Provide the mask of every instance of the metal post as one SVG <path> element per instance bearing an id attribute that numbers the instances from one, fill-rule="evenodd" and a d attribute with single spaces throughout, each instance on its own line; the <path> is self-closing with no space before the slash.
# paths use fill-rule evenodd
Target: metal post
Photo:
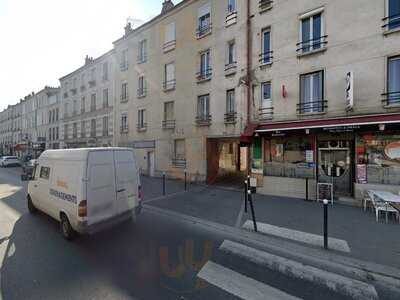
<path id="1" fill-rule="evenodd" d="M 257 232 L 257 226 L 255 213 L 252 199 L 252 195 L 250 190 L 248 190 L 248 200 L 250 205 L 252 216 L 254 228 L 254 231 Z"/>
<path id="2" fill-rule="evenodd" d="M 163 173 L 163 194 L 165 197 L 166 193 L 166 175 L 164 171 Z"/>
<path id="3" fill-rule="evenodd" d="M 185 168 L 184 175 L 184 190 L 187 191 L 187 171 Z"/>
<path id="4" fill-rule="evenodd" d="M 248 189 L 247 180 L 245 180 L 244 183 L 244 189 L 245 187 L 244 193 L 245 209 L 245 213 L 247 213 L 247 207 L 248 193 Z"/>
<path id="5" fill-rule="evenodd" d="M 309 199 L 309 195 L 308 182 L 308 178 L 306 178 L 306 201 L 310 200 Z"/>
<path id="6" fill-rule="evenodd" d="M 328 249 L 328 200 L 326 199 L 323 200 L 324 214 L 324 248 L 327 249 Z"/>

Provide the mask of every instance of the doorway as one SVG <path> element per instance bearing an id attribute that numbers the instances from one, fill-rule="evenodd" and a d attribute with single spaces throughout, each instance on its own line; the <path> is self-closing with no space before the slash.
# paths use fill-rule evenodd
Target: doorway
<path id="1" fill-rule="evenodd" d="M 147 168 L 148 174 L 150 177 L 154 177 L 155 175 L 155 155 L 154 151 L 150 151 L 152 152 L 148 152 L 147 157 Z"/>

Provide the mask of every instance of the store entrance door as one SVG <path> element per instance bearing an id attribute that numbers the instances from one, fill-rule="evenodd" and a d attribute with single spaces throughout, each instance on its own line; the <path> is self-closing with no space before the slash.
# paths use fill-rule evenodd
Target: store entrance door
<path id="1" fill-rule="evenodd" d="M 330 141 L 325 144 L 329 147 L 323 148 L 319 148 L 318 165 L 318 181 L 324 183 L 332 183 L 334 195 L 337 199 L 338 196 L 352 196 L 352 178 L 351 155 L 351 146 L 350 141 Z"/>

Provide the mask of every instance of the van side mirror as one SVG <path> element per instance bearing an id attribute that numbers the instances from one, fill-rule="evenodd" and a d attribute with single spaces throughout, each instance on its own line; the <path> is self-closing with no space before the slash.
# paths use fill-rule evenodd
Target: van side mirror
<path id="1" fill-rule="evenodd" d="M 33 176 L 29 174 L 21 174 L 21 181 L 29 181 L 33 179 Z"/>

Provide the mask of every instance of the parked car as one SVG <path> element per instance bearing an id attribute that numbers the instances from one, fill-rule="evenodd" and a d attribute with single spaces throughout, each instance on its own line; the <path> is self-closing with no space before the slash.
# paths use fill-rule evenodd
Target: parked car
<path id="1" fill-rule="evenodd" d="M 36 159 L 32 159 L 22 164 L 22 168 L 23 174 L 30 175 L 34 174 L 33 173 L 34 168 L 37 162 L 37 160 Z"/>
<path id="2" fill-rule="evenodd" d="M 19 166 L 21 165 L 21 163 L 19 159 L 15 156 L 3 156 L 0 162 L 2 167 Z"/>
<path id="3" fill-rule="evenodd" d="M 141 194 L 140 179 L 133 150 L 124 148 L 92 148 L 84 149 L 48 150 L 43 152 L 37 160 L 34 174 L 30 176 L 24 174 L 20 176 L 22 180 L 30 180 L 28 184 L 27 204 L 30 212 L 42 211 L 60 222 L 62 235 L 68 240 L 73 238 L 76 234 L 92 233 L 119 222 L 129 219 L 135 219 L 141 210 Z"/>

